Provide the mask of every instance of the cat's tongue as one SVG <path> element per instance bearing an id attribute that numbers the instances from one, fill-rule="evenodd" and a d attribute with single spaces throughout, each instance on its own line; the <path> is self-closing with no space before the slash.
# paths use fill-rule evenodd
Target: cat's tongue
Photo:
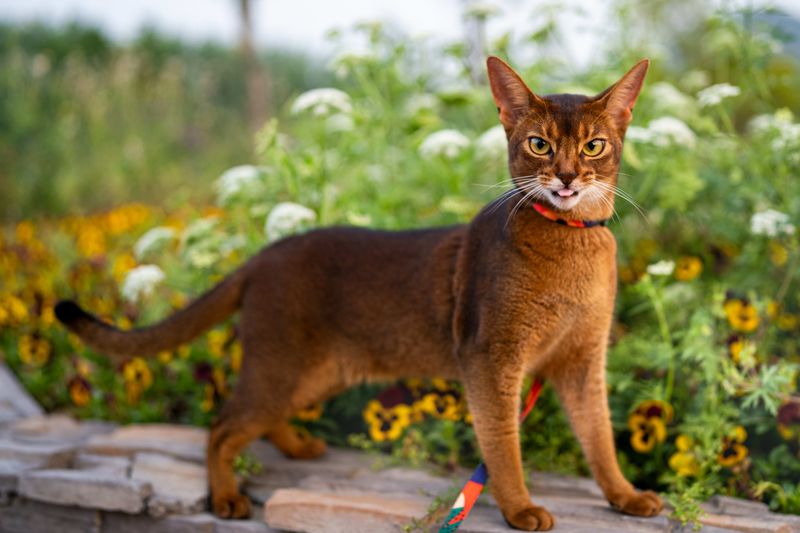
<path id="1" fill-rule="evenodd" d="M 571 196 L 576 192 L 573 190 L 565 187 L 557 191 L 557 194 L 561 197 L 567 197 Z"/>

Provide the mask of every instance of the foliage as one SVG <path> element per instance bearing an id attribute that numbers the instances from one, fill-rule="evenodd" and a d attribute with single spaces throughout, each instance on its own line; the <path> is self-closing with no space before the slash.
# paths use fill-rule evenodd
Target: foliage
<path id="1" fill-rule="evenodd" d="M 799 512 L 800 397 L 797 386 L 800 315 L 798 224 L 800 220 L 800 186 L 796 179 L 800 138 L 796 98 L 787 100 L 781 73 L 767 67 L 779 60 L 797 75 L 797 64 L 778 54 L 763 31 L 747 30 L 748 12 L 714 12 L 695 28 L 695 43 L 722 31 L 749 36 L 730 49 L 725 39 L 710 40 L 737 69 L 704 68 L 706 57 L 683 56 L 683 70 L 671 72 L 657 55 L 626 143 L 617 214 L 610 225 L 619 242 L 620 288 L 608 368 L 612 414 L 622 468 L 638 486 L 667 492 L 683 520 L 697 518 L 697 501 L 717 492 L 764 500 L 779 511 Z M 461 63 L 462 48 L 432 53 L 432 43 L 395 36 L 378 24 L 363 24 L 355 32 L 368 43 L 370 54 L 343 54 L 332 64 L 339 90 L 308 94 L 285 115 L 266 124 L 256 137 L 256 165 L 231 169 L 216 182 L 218 205 L 202 209 L 150 208 L 133 204 L 88 217 L 71 217 L 9 227 L 0 243 L 0 348 L 28 387 L 47 408 L 122 421 L 166 420 L 206 424 L 233 384 L 242 357 L 234 323 L 220 325 L 194 343 L 151 360 L 135 359 L 117 370 L 53 324 L 52 305 L 56 296 L 73 296 L 105 318 L 123 326 L 149 324 L 204 290 L 269 241 L 314 225 L 347 224 L 400 228 L 464 222 L 499 192 L 492 187 L 506 177 L 502 136 L 497 135 L 495 110 L 486 89 L 469 86 L 464 75 L 445 76 Z M 457 383 L 410 381 L 388 386 L 364 386 L 297 414 L 298 423 L 334 442 L 387 452 L 394 461 L 435 463 L 444 468 L 475 464 L 479 458 L 462 393 Z M 521 432 L 527 467 L 586 473 L 580 451 L 552 392 L 548 388 Z M 553 57 L 536 63 L 523 73 L 543 94 L 583 86 L 588 93 L 600 91 L 622 73 L 622 62 L 643 54 L 635 43 L 620 43 L 612 63 L 595 65 L 566 85 L 547 74 L 560 68 Z M 555 30 L 538 31 L 519 48 L 549 49 Z M 121 286 L 133 275 L 131 295 L 131 302 L 121 298 Z M 146 277 L 132 273 L 137 265 L 157 265 Z M 501 50 L 513 49 L 507 36 L 492 45 Z"/>

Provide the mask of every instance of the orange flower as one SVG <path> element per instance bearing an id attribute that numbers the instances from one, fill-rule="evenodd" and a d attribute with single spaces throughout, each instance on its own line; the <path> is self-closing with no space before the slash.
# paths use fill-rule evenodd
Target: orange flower
<path id="1" fill-rule="evenodd" d="M 691 256 L 683 256 L 677 260 L 674 272 L 675 278 L 681 281 L 690 281 L 698 277 L 702 272 L 703 268 L 703 264 L 699 257 Z"/>
<path id="2" fill-rule="evenodd" d="M 735 330 L 747 333 L 751 332 L 757 329 L 760 321 L 756 308 L 747 300 L 736 298 L 726 300 L 723 307 L 730 325 Z"/>
<path id="3" fill-rule="evenodd" d="M 723 437 L 722 444 L 722 450 L 718 456 L 718 461 L 720 465 L 730 468 L 742 462 L 748 456 L 748 448 L 743 444 L 747 437 L 747 432 L 743 426 L 736 426 L 729 434 Z"/>
<path id="4" fill-rule="evenodd" d="M 76 406 L 81 407 L 88 405 L 91 399 L 91 386 L 82 376 L 74 376 L 68 383 L 68 390 L 72 401 Z"/>

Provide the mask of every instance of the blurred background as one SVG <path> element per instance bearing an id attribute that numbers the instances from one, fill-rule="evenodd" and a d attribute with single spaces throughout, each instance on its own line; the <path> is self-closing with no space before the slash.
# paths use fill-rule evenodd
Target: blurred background
<path id="1" fill-rule="evenodd" d="M 0 357 L 48 411 L 116 421 L 208 424 L 236 381 L 242 357 L 235 320 L 221 324 L 189 345 L 114 367 L 55 323 L 53 304 L 68 296 L 122 329 L 148 324 L 180 308 L 270 242 L 311 227 L 345 224 L 389 229 L 464 223 L 506 188 L 506 141 L 484 75 L 486 54 L 507 58 L 536 92 L 598 94 L 644 56 L 652 63 L 626 137 L 615 215 L 609 224 L 618 241 L 619 289 L 608 363 L 610 401 L 621 466 L 638 486 L 663 491 L 684 521 L 698 517 L 698 502 L 717 492 L 764 501 L 777 511 L 800 513 L 800 240 L 800 2 L 665 0 L 538 1 L 407 0 L 401 1 L 156 0 L 116 2 L 101 0 L 0 0 Z M 467 405 L 457 382 L 407 380 L 396 384 L 360 386 L 323 405 L 310 406 L 294 420 L 332 443 L 390 454 L 387 460 L 450 469 L 479 461 Z M 552 391 L 548 387 L 522 430 L 523 457 L 530 468 L 586 475 L 587 467 Z"/>
<path id="2" fill-rule="evenodd" d="M 756 72 L 736 72 L 728 47 L 737 47 L 736 38 L 714 14 L 720 7 L 748 9 L 745 27 L 769 35 L 776 52 L 763 67 L 784 72 L 786 87 L 769 87 L 773 94 L 781 90 L 781 105 L 797 110 L 796 90 L 800 3 L 793 0 L 770 2 L 626 2 L 607 0 L 592 3 L 503 0 L 487 6 L 464 0 L 388 2 L 345 0 L 336 4 L 314 1 L 228 0 L 105 2 L 101 0 L 1 0 L 0 5 L 0 86 L 3 96 L 0 112 L 0 194 L 5 200 L 0 207 L 0 219 L 7 221 L 41 214 L 92 210 L 131 200 L 209 200 L 209 182 L 229 166 L 253 159 L 252 133 L 270 117 L 284 114 L 292 97 L 305 90 L 335 83 L 335 58 L 370 50 L 370 41 L 353 29 L 360 23 L 382 20 L 393 37 L 421 41 L 439 54 L 424 57 L 419 68 L 437 72 L 424 80 L 435 89 L 463 82 L 460 70 L 467 69 L 470 82 L 483 84 L 483 60 L 487 51 L 505 51 L 519 67 L 543 61 L 552 68 L 531 80 L 535 88 L 543 76 L 569 80 L 618 56 L 622 45 L 653 56 L 656 71 L 675 78 L 688 70 L 701 69 L 715 79 L 731 80 L 731 75 L 757 77 Z M 745 107 L 739 116 L 759 111 Z"/>

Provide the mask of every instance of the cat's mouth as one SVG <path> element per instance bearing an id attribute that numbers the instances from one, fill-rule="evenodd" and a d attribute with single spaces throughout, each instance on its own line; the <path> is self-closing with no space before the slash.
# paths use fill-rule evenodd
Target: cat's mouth
<path id="1" fill-rule="evenodd" d="M 555 190 L 550 190 L 550 202 L 557 208 L 563 210 L 569 210 L 576 206 L 579 201 L 580 191 L 567 187 L 563 187 Z"/>

